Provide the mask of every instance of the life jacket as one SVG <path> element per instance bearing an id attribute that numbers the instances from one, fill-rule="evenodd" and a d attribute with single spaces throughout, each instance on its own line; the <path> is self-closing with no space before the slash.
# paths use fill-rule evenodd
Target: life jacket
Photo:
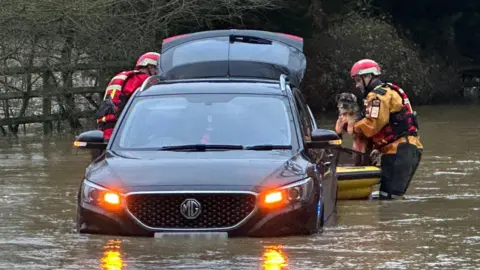
<path id="1" fill-rule="evenodd" d="M 142 72 L 135 70 L 131 70 L 129 71 L 124 71 L 119 73 L 111 79 L 106 88 L 104 98 L 97 112 L 96 116 L 98 125 L 101 130 L 109 129 L 114 127 L 119 116 L 128 99 L 127 95 L 123 92 L 123 88 L 127 80 L 131 77 Z"/>
<path id="2" fill-rule="evenodd" d="M 417 136 L 417 132 L 419 128 L 415 110 L 413 111 L 411 104 L 406 93 L 398 86 L 391 83 L 385 83 L 376 87 L 377 88 L 381 87 L 383 88 L 387 87 L 395 91 L 402 98 L 402 102 L 403 108 L 398 112 L 390 113 L 389 123 L 380 130 L 372 139 L 377 149 L 379 149 L 395 141 L 400 137 L 413 136 Z"/>

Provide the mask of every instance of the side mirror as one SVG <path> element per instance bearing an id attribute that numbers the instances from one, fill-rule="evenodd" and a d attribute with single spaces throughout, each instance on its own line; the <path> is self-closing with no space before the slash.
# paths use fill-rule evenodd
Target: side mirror
<path id="1" fill-rule="evenodd" d="M 312 133 L 310 142 L 307 142 L 307 146 L 310 148 L 315 148 L 319 149 L 332 148 L 340 147 L 342 143 L 342 141 L 338 134 L 335 131 L 323 129 L 315 129 Z"/>
<path id="2" fill-rule="evenodd" d="M 77 136 L 73 144 L 75 146 L 73 147 L 88 149 L 105 149 L 107 144 L 108 143 L 104 140 L 103 133 L 103 132 L 99 130 L 90 130 L 92 131 L 88 131 L 84 132 Z"/>

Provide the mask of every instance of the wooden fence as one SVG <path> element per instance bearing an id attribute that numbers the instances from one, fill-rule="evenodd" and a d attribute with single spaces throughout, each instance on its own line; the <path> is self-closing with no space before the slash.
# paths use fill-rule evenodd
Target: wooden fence
<path id="1" fill-rule="evenodd" d="M 41 75 L 43 83 L 39 89 L 35 90 L 30 86 L 24 87 L 26 89 L 19 89 L 5 84 L 0 86 L 0 105 L 3 105 L 3 117 L 0 117 L 0 130 L 5 136 L 9 132 L 15 135 L 18 133 L 19 126 L 36 123 L 43 123 L 43 134 L 50 134 L 53 130 L 53 123 L 68 122 L 72 129 L 79 128 L 79 119 L 89 118 L 94 121 L 95 108 L 88 110 L 78 110 L 75 101 L 75 97 L 82 96 L 87 99 L 92 95 L 97 93 L 101 95 L 104 93 L 106 84 L 113 75 L 121 70 L 131 68 L 132 62 L 121 61 L 119 62 L 112 62 L 94 63 L 71 65 L 61 65 L 38 67 L 21 67 L 5 69 L 0 69 L 0 77 L 4 78 L 14 76 L 26 76 L 34 74 Z M 476 66 L 467 66 L 460 69 L 460 73 L 465 87 L 480 87 L 480 65 Z M 72 72 L 91 71 L 96 74 L 98 81 L 97 86 L 90 86 L 74 87 L 72 81 Z M 67 102 L 66 110 L 52 114 L 52 100 L 61 97 Z M 42 114 L 37 114 L 27 113 L 32 111 L 30 108 L 32 98 L 40 98 L 42 102 Z M 21 100 L 22 104 L 20 107 L 18 115 L 14 117 L 11 116 L 9 105 L 9 100 Z M 70 80 L 64 80 L 60 85 L 51 81 L 54 73 L 62 73 L 66 79 L 70 75 Z M 94 107 L 99 105 L 92 100 L 88 100 Z"/>
<path id="2" fill-rule="evenodd" d="M 75 129 L 79 127 L 79 119 L 86 118 L 90 118 L 94 120 L 95 109 L 85 110 L 79 110 L 76 104 L 77 96 L 84 96 L 94 107 L 98 106 L 90 96 L 97 93 L 101 95 L 105 92 L 105 86 L 109 79 L 116 73 L 122 70 L 131 68 L 132 63 L 124 61 L 114 62 L 94 63 L 71 65 L 59 65 L 39 67 L 19 67 L 0 70 L 0 77 L 5 78 L 24 76 L 28 77 L 28 84 L 22 89 L 16 88 L 6 83 L 0 86 L 0 105 L 3 105 L 3 117 L 0 116 L 0 130 L 5 136 L 9 132 L 16 135 L 20 125 L 39 123 L 43 123 L 43 134 L 50 134 L 53 130 L 53 122 L 59 122 L 64 121 L 69 122 L 71 128 Z M 96 78 L 97 86 L 91 86 L 75 87 L 73 81 L 73 74 L 76 72 L 86 72 L 90 72 Z M 63 111 L 52 114 L 52 100 L 58 100 L 60 96 L 66 103 L 61 105 Z M 40 98 L 42 103 L 41 110 L 41 114 L 36 113 L 32 113 L 31 102 L 32 98 Z M 20 108 L 16 108 L 18 112 L 16 116 L 12 117 L 10 100 L 20 100 Z M 42 78 L 42 85 L 38 89 L 34 90 L 32 86 L 32 74 Z M 59 76 L 63 78 L 62 83 L 58 83 L 55 76 Z"/>

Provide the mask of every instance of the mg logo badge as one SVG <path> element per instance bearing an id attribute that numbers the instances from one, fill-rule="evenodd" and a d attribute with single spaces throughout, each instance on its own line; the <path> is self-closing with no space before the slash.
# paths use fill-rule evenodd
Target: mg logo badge
<path id="1" fill-rule="evenodd" d="M 201 208 L 201 204 L 195 199 L 187 199 L 181 203 L 180 207 L 180 211 L 183 216 L 188 219 L 194 219 L 198 217 L 201 213 L 202 209 Z"/>

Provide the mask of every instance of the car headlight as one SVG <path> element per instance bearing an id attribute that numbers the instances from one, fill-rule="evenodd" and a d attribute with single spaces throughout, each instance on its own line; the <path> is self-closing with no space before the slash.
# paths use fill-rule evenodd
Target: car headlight
<path id="1" fill-rule="evenodd" d="M 86 180 L 83 181 L 82 189 L 81 198 L 83 202 L 93 205 L 112 210 L 119 209 L 123 202 L 123 198 L 122 194 L 115 192 Z"/>
<path id="2" fill-rule="evenodd" d="M 313 190 L 313 179 L 311 177 L 295 182 L 288 185 L 271 190 L 263 193 L 260 197 L 262 206 L 270 208 L 273 207 L 277 207 L 284 206 L 289 204 L 301 202 L 305 201 Z"/>

